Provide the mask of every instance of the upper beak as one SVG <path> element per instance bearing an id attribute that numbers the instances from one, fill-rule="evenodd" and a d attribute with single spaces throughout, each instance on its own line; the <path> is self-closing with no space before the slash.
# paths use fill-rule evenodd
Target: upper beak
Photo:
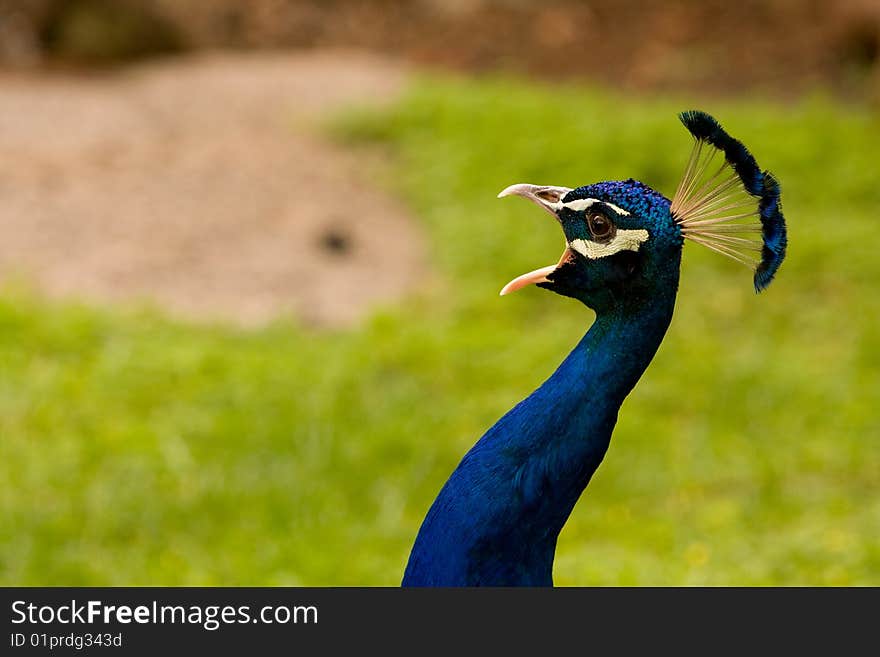
<path id="1" fill-rule="evenodd" d="M 543 186 L 528 184 L 515 184 L 504 189 L 498 194 L 499 198 L 512 195 L 517 195 L 529 199 L 556 217 L 558 211 L 562 205 L 562 200 L 571 189 L 566 187 L 550 186 Z M 500 295 L 506 295 L 528 285 L 549 281 L 546 277 L 571 258 L 573 255 L 567 244 L 557 264 L 540 268 L 522 275 L 512 280 L 501 290 Z"/>
<path id="2" fill-rule="evenodd" d="M 509 186 L 503 190 L 498 194 L 498 198 L 514 195 L 521 196 L 530 200 L 546 210 L 555 216 L 558 210 L 561 206 L 561 202 L 564 197 L 571 189 L 566 187 L 550 186 L 543 186 L 521 183 Z"/>

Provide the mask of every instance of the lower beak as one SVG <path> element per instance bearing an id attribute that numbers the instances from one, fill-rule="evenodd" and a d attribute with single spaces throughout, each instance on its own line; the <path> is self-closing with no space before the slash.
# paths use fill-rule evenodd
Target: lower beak
<path id="1" fill-rule="evenodd" d="M 571 188 L 551 186 L 542 186 L 527 184 L 516 184 L 508 187 L 498 194 L 499 198 L 511 195 L 517 195 L 529 199 L 556 217 L 563 198 Z M 538 283 L 549 282 L 548 276 L 565 263 L 574 258 L 574 255 L 567 244 L 557 264 L 540 268 L 517 277 L 502 288 L 500 295 L 506 295 L 529 285 Z"/>
<path id="2" fill-rule="evenodd" d="M 529 285 L 538 283 L 549 282 L 548 276 L 559 267 L 567 262 L 574 257 L 570 248 L 566 245 L 562 255 L 557 264 L 540 268 L 519 276 L 514 279 L 505 285 L 500 292 L 500 297 L 509 294 Z"/>

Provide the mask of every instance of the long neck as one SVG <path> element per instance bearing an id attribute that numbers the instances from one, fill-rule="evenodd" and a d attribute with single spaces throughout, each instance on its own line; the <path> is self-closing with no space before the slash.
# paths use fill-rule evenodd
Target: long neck
<path id="1" fill-rule="evenodd" d="M 637 383 L 654 356 L 670 323 L 675 298 L 653 306 L 642 307 L 635 311 L 619 307 L 598 315 L 590 329 L 551 377 L 538 389 L 501 419 L 473 450 L 490 461 L 514 454 L 513 465 L 521 472 L 518 498 L 524 502 L 517 508 L 532 530 L 555 538 L 606 452 L 621 404 Z M 493 481 L 498 493 L 508 485 L 501 479 Z"/>
<path id="2" fill-rule="evenodd" d="M 450 585 L 497 584 L 551 584 L 556 540 L 573 507 L 605 455 L 620 406 L 651 361 L 669 325 L 676 295 L 674 286 L 668 294 L 655 296 L 634 308 L 617 306 L 599 314 L 588 332 L 550 378 L 491 427 L 453 472 L 428 514 L 416 539 L 404 579 L 404 584 Z"/>

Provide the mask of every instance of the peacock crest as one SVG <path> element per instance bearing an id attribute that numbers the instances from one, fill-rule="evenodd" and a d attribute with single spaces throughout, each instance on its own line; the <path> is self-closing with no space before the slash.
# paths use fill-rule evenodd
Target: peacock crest
<path id="1" fill-rule="evenodd" d="M 779 183 L 769 171 L 762 171 L 748 149 L 739 141 L 727 134 L 714 118 L 702 111 L 685 111 L 678 116 L 694 138 L 694 145 L 683 176 L 672 201 L 671 212 L 684 237 L 743 264 L 753 270 L 755 290 L 759 292 L 769 285 L 785 256 L 787 237 L 781 207 Z"/>

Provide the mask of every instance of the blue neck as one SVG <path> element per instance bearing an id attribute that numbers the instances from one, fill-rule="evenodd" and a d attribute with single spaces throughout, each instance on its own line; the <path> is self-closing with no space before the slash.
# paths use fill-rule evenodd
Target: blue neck
<path id="1" fill-rule="evenodd" d="M 552 585 L 552 568 L 557 538 L 572 509 L 605 455 L 620 406 L 652 359 L 671 321 L 677 284 L 670 291 L 644 297 L 632 307 L 616 306 L 598 313 L 595 323 L 556 371 L 542 386 L 502 417 L 467 454 L 446 483 L 426 516 L 413 548 L 402 585 Z"/>

